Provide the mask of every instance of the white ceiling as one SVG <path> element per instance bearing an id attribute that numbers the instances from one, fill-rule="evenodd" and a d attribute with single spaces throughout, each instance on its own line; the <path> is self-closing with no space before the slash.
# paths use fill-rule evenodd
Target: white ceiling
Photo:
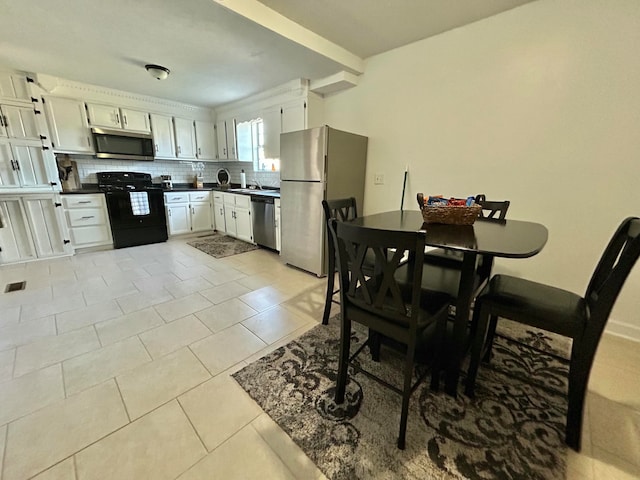
<path id="1" fill-rule="evenodd" d="M 93 0 L 0 0 L 0 66 L 47 74 L 91 84 L 159 97 L 196 105 L 215 107 L 284 83 L 295 78 L 319 79 L 344 70 L 357 71 L 360 59 L 451 29 L 526 3 L 531 0 L 264 0 L 260 3 L 256 0 Z M 156 63 L 172 69 L 168 80 L 156 81 L 143 69 L 146 63 Z"/>

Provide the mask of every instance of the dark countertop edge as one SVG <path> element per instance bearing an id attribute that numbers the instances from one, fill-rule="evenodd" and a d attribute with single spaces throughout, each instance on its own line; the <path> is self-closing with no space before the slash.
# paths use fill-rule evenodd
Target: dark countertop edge
<path id="1" fill-rule="evenodd" d="M 171 189 L 163 189 L 164 192 L 178 192 L 201 191 L 217 191 L 224 192 L 234 188 L 240 188 L 240 184 L 236 184 L 234 183 L 223 187 L 213 183 L 205 183 L 203 188 L 196 188 L 188 183 L 178 183 Z M 59 192 L 62 194 L 99 194 L 104 192 L 99 189 L 97 184 L 82 184 L 82 188 L 77 190 Z M 260 195 L 260 190 L 256 188 L 255 192 L 248 193 L 236 192 L 230 192 L 230 193 L 251 195 L 254 194 Z M 276 187 L 272 187 L 264 186 L 263 190 L 275 190 L 279 191 L 280 189 Z M 161 187 L 161 184 L 154 184 L 153 187 Z"/>

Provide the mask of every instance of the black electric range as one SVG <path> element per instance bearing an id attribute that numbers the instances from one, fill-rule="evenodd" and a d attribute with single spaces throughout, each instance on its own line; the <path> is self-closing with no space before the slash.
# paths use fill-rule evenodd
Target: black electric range
<path id="1" fill-rule="evenodd" d="M 114 244 L 114 248 L 120 248 L 162 242 L 168 240 L 163 191 L 160 187 L 153 187 L 151 175 L 146 173 L 132 172 L 97 172 L 97 176 L 99 189 L 105 193 Z"/>

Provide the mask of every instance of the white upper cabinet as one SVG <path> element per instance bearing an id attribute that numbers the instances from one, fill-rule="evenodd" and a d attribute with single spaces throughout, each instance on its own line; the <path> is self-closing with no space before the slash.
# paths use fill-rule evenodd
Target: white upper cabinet
<path id="1" fill-rule="evenodd" d="M 91 126 L 110 128 L 120 128 L 133 131 L 150 132 L 149 114 L 145 112 L 121 108 L 114 106 L 86 103 L 88 119 Z"/>
<path id="2" fill-rule="evenodd" d="M 14 100 L 31 101 L 26 75 L 8 72 L 0 72 L 0 97 Z"/>
<path id="3" fill-rule="evenodd" d="M 223 160 L 227 159 L 226 122 L 224 120 L 216 123 L 217 152 L 217 157 L 219 160 Z"/>
<path id="4" fill-rule="evenodd" d="M 119 108 L 113 106 L 94 104 L 87 103 L 86 106 L 87 110 L 88 122 L 91 126 L 97 127 L 114 128 L 121 128 L 122 126 Z"/>
<path id="5" fill-rule="evenodd" d="M 228 119 L 226 120 L 221 120 L 216 123 L 216 132 L 218 144 L 218 159 L 223 160 L 237 160 L 236 127 L 236 119 Z"/>
<path id="6" fill-rule="evenodd" d="M 195 133 L 193 120 L 186 119 L 178 117 L 174 117 L 176 148 L 176 156 L 179 158 L 186 158 L 191 159 L 196 158 Z"/>
<path id="7" fill-rule="evenodd" d="M 195 121 L 196 147 L 196 155 L 199 160 L 216 160 L 217 156 L 216 141 L 216 131 L 215 126 L 212 122 L 204 121 Z"/>
<path id="8" fill-rule="evenodd" d="M 54 151 L 64 153 L 94 153 L 91 141 L 86 115 L 85 107 L 82 101 L 73 99 L 57 97 L 45 97 L 44 101 L 52 144 Z"/>
<path id="9" fill-rule="evenodd" d="M 0 136 L 6 136 L 10 138 L 36 140 L 40 140 L 40 134 L 35 112 L 32 106 L 26 107 L 7 105 L 0 105 Z"/>
<path id="10" fill-rule="evenodd" d="M 306 128 L 305 113 L 306 104 L 302 101 L 298 101 L 281 107 L 281 133 L 285 133 L 294 131 L 303 130 Z"/>
<path id="11" fill-rule="evenodd" d="M 158 158 L 176 158 L 175 147 L 175 141 L 173 123 L 172 117 L 164 115 L 154 114 L 150 114 L 155 147 L 155 156 Z"/>
<path id="12" fill-rule="evenodd" d="M 135 110 L 120 108 L 121 115 L 121 119 L 123 127 L 128 130 L 143 132 L 149 132 L 151 131 L 149 115 L 147 112 L 143 112 Z"/>
<path id="13" fill-rule="evenodd" d="M 282 105 L 281 110 L 281 133 L 284 133 L 322 126 L 324 121 L 324 107 L 322 98 L 310 92 L 306 97 Z"/>
<path id="14" fill-rule="evenodd" d="M 280 109 L 275 108 L 262 111 L 263 129 L 264 137 L 263 141 L 264 155 L 265 160 L 266 159 L 280 158 L 280 144 L 281 122 L 281 118 Z"/>

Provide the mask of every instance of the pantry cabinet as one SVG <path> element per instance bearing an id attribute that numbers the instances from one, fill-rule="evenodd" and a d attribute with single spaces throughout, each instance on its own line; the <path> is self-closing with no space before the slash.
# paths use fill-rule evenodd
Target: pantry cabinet
<path id="1" fill-rule="evenodd" d="M 51 190 L 58 184 L 57 175 L 54 169 L 55 159 L 52 153 L 38 141 L 0 139 L 0 190 L 11 188 L 30 188 Z"/>
<path id="2" fill-rule="evenodd" d="M 89 128 L 86 115 L 84 103 L 80 100 L 58 97 L 43 97 L 51 141 L 54 152 L 67 153 L 80 153 L 91 154 L 95 153 L 92 145 Z"/>
<path id="3" fill-rule="evenodd" d="M 8 263 L 33 259 L 53 257 L 72 253 L 72 249 L 62 214 L 60 198 L 54 194 L 33 194 L 18 196 L 0 196 L 0 221 L 2 225 L 0 229 L 0 263 Z"/>
<path id="4" fill-rule="evenodd" d="M 8 197 L 4 196 L 0 198 L 0 234 L 0 264 L 36 259 L 35 251 L 30 232 L 24 207 L 19 197 Z"/>
<path id="5" fill-rule="evenodd" d="M 14 139 L 29 140 L 41 140 L 40 131 L 33 106 L 26 106 L 0 105 L 0 137 L 6 137 Z"/>
<path id="6" fill-rule="evenodd" d="M 0 98 L 5 98 L 10 100 L 27 101 L 31 101 L 27 77 L 25 74 L 0 71 Z"/>

